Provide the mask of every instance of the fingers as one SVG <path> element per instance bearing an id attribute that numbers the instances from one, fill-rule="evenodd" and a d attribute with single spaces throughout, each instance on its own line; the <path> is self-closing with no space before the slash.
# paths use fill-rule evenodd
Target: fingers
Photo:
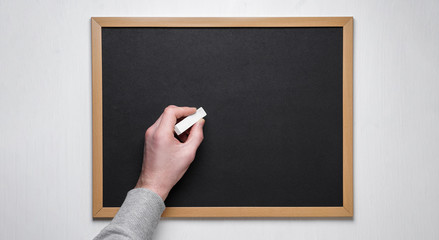
<path id="1" fill-rule="evenodd" d="M 191 147 L 195 150 L 197 149 L 203 140 L 204 139 L 203 128 L 205 121 L 206 120 L 202 119 L 192 126 L 192 127 L 186 142 L 184 143 Z"/>
<path id="2" fill-rule="evenodd" d="M 174 129 L 174 127 L 178 118 L 186 117 L 187 116 L 195 113 L 196 112 L 196 108 L 188 107 L 184 107 L 168 106 L 164 111 L 162 115 L 162 118 L 159 125 L 158 130 L 164 132 L 173 133 Z"/>

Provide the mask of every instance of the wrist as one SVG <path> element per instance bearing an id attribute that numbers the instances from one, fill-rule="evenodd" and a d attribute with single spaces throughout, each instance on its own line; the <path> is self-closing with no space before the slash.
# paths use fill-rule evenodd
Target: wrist
<path id="1" fill-rule="evenodd" d="M 156 186 L 155 186 L 151 184 L 143 183 L 139 180 L 139 181 L 135 187 L 136 188 L 144 188 L 150 190 L 154 192 L 161 197 L 164 202 L 169 193 L 169 191 L 163 188 Z"/>

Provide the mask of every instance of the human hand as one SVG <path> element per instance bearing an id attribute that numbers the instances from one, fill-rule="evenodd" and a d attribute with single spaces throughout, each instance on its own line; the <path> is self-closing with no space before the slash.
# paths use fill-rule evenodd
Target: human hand
<path id="1" fill-rule="evenodd" d="M 182 177 L 194 159 L 196 152 L 204 137 L 203 132 L 204 119 L 199 120 L 191 129 L 179 136 L 180 141 L 174 137 L 174 127 L 178 119 L 182 118 L 195 113 L 197 108 L 183 107 L 179 107 L 171 105 L 167 107 L 158 119 L 145 133 L 145 140 L 142 170 L 136 188 L 146 188 L 156 192 L 164 201 L 171 189 Z"/>

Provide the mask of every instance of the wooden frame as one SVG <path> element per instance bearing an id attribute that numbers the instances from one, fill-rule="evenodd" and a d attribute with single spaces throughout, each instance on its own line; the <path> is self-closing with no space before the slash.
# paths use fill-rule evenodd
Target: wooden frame
<path id="1" fill-rule="evenodd" d="M 111 207 L 103 207 L 103 159 L 102 84 L 102 50 L 101 33 L 102 27 L 343 27 L 343 206 L 337 207 L 167 207 L 161 217 L 353 217 L 353 211 L 353 17 L 320 17 L 264 18 L 127 18 L 105 17 L 93 17 L 91 21 L 92 51 L 93 125 L 93 206 L 92 213 L 94 218 L 109 218 L 114 217 L 119 208 Z"/>

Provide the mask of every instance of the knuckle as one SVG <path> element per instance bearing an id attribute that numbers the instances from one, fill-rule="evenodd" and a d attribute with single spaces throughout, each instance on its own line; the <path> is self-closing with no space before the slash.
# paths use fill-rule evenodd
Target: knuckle
<path id="1" fill-rule="evenodd" d="M 165 110 L 169 109 L 167 110 L 171 110 L 177 107 L 174 105 L 168 105 L 165 109 Z"/>
<path id="2" fill-rule="evenodd" d="M 173 114 L 174 110 L 174 107 L 169 106 L 165 108 L 164 113 L 167 114 Z"/>
<path id="3" fill-rule="evenodd" d="M 203 139 L 204 141 L 204 136 L 203 132 L 199 132 L 197 136 L 198 139 L 202 141 Z"/>
<path id="4" fill-rule="evenodd" d="M 186 153 L 186 157 L 192 161 L 195 157 L 195 152 L 193 151 L 188 151 L 190 152 Z"/>
<path id="5" fill-rule="evenodd" d="M 145 134 L 145 138 L 150 138 L 152 135 L 152 130 L 153 132 L 152 127 L 150 127 L 146 130 Z"/>

